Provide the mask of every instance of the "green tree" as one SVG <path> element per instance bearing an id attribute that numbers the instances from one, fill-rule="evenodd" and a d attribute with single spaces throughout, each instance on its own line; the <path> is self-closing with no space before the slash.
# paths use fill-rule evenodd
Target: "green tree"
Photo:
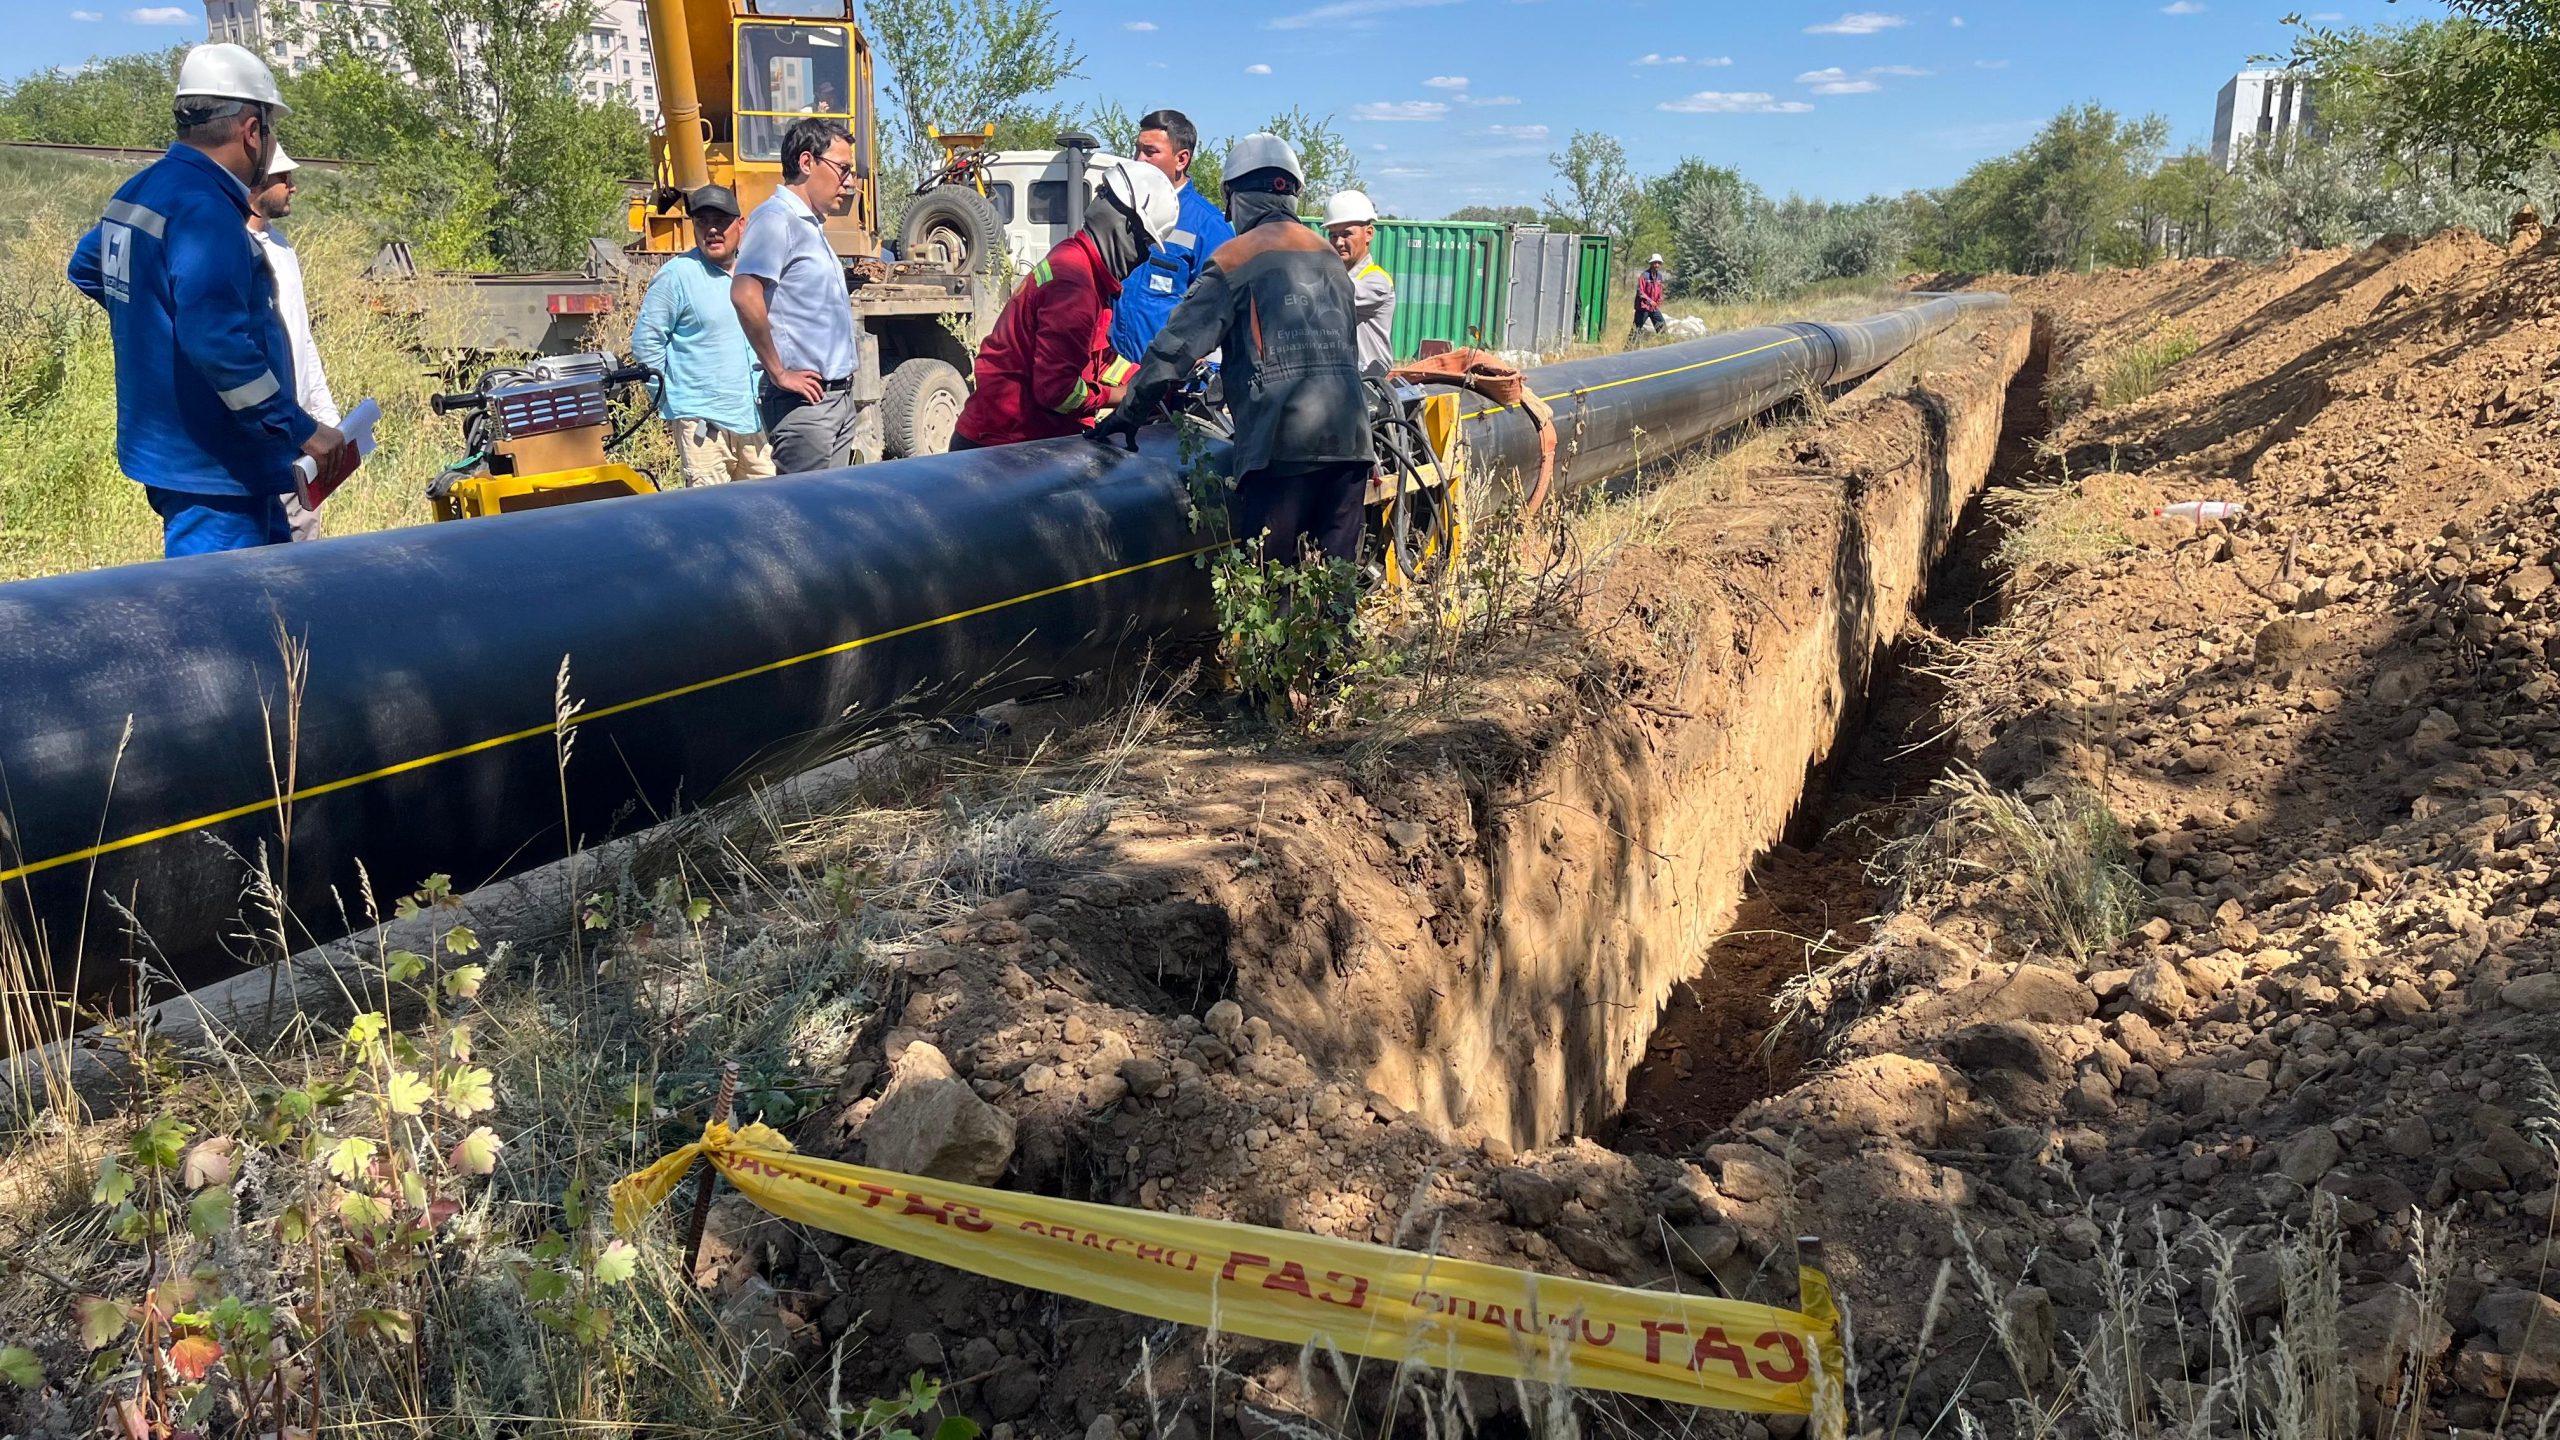
<path id="1" fill-rule="evenodd" d="M 646 173 L 645 131 L 628 99 L 589 100 L 577 92 L 585 70 L 580 52 L 593 16 L 590 0 L 535 6 L 516 0 L 382 0 L 375 5 L 324 10 L 313 35 L 319 60 L 284 83 L 293 112 L 282 129 L 299 144 L 373 163 L 368 181 L 387 225 L 417 242 L 435 264 L 533 269 L 574 266 L 593 237 L 620 234 L 624 179 Z"/>
<path id="2" fill-rule="evenodd" d="M 2315 78 L 2315 103 L 2329 132 L 2368 146 L 2390 166 L 2423 178 L 2427 170 L 2441 166 L 2446 182 L 2518 190 L 2560 133 L 2560 0 L 2448 0 L 2452 20 L 2370 30 L 2329 28 L 2300 22 L 2290 63 Z"/>
<path id="3" fill-rule="evenodd" d="M 970 130 L 995 122 L 1001 131 L 1035 128 L 1020 121 L 1027 100 L 1081 74 L 1084 57 L 1061 33 L 1055 8 L 1045 0 L 875 0 L 865 8 L 868 33 L 884 72 L 893 142 L 906 168 L 924 175 L 939 167 L 941 153 L 931 133 Z M 1035 110 L 1029 113 L 1044 122 L 1049 114 Z"/>
<path id="4" fill-rule="evenodd" d="M 1299 157 L 1306 181 L 1306 196 L 1310 203 L 1319 204 L 1337 191 L 1364 187 L 1355 150 L 1337 129 L 1332 115 L 1317 116 L 1299 106 L 1273 116 L 1264 128 L 1289 142 Z"/>
<path id="5" fill-rule="evenodd" d="M 187 48 L 182 45 L 165 51 L 97 58 L 80 67 L 41 70 L 12 83 L 0 84 L 0 138 L 142 148 L 166 146 L 173 141 L 172 110 L 176 68 Z"/>
<path id="6" fill-rule="evenodd" d="M 1445 219 L 1455 222 L 1463 222 L 1532 225 L 1544 223 L 1545 218 L 1542 211 L 1533 206 L 1498 206 L 1470 205 L 1451 212 Z"/>
<path id="7" fill-rule="evenodd" d="M 1640 191 L 1628 163 L 1623 145 L 1616 137 L 1600 132 L 1576 131 L 1563 152 L 1550 154 L 1550 161 L 1564 185 L 1562 196 L 1551 192 L 1544 200 L 1549 210 L 1568 217 L 1583 233 L 1621 236 L 1629 234 Z"/>

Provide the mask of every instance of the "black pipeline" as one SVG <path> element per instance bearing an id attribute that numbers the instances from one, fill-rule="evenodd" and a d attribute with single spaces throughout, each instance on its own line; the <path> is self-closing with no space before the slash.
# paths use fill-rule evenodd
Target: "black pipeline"
<path id="1" fill-rule="evenodd" d="M 252 955 L 252 873 L 264 872 L 291 916 L 291 943 L 326 941 L 361 924 L 363 887 L 388 900 L 435 872 L 474 887 L 846 752 L 891 717 L 948 713 L 1034 690 L 1202 628 L 1209 611 L 1174 435 L 1154 430 L 1135 453 L 1067 440 L 252 551 L 0 585 L 0 919 L 64 990 L 89 994 L 121 981 L 134 954 L 196 981 Z M 1559 483 L 1585 487 L 1702 440 L 1795 394 L 1863 376 L 1986 297 L 1966 296 L 1845 325 L 1788 326 L 1541 369 L 1528 378 L 1559 417 Z M 1463 424 L 1471 463 L 1484 473 L 1535 465 L 1536 439 L 1518 411 L 1480 409 Z"/>

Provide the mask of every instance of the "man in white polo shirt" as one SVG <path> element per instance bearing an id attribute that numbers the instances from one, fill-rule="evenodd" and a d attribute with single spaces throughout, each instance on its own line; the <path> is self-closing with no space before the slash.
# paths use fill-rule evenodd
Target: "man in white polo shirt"
<path id="1" fill-rule="evenodd" d="M 779 473 L 791 474 L 855 464 L 857 408 L 853 390 L 859 360 L 858 341 L 843 264 L 826 237 L 822 218 L 833 210 L 853 172 L 850 132 L 837 120 L 814 117 L 793 122 L 782 145 L 783 185 L 752 214 L 735 266 L 730 295 L 746 337 L 763 369 L 758 407 Z"/>
<path id="2" fill-rule="evenodd" d="M 319 423 L 335 427 L 341 420 L 312 333 L 300 260 L 278 224 L 290 214 L 298 188 L 297 165 L 278 145 L 252 198 L 248 226 L 274 278 L 277 310 L 291 343 L 297 403 Z M 292 541 L 316 539 L 323 525 L 319 511 L 303 506 L 296 494 L 282 496 Z"/>

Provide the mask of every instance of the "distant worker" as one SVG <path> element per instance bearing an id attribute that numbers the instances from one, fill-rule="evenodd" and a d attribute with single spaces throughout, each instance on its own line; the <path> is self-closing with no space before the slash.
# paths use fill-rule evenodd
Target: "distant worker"
<path id="1" fill-rule="evenodd" d="M 650 283 L 629 341 L 632 358 L 660 373 L 660 411 L 675 445 L 685 486 L 706 485 L 774 476 L 777 466 L 758 411 L 754 374 L 755 360 L 731 297 L 734 264 L 739 248 L 739 203 L 729 187 L 705 184 L 685 198 L 697 245 L 664 263 Z"/>
<path id="2" fill-rule="evenodd" d="M 68 271 L 73 285 L 108 309 L 116 368 L 119 467 L 141 485 L 164 526 L 164 553 L 172 557 L 286 542 L 291 534 L 281 498 L 293 488 L 296 456 L 313 457 L 324 485 L 342 481 L 358 456 L 337 428 L 314 419 L 297 402 L 291 341 L 277 308 L 274 274 L 242 232 L 251 214 L 250 186 L 263 175 L 275 146 L 274 118 L 286 110 L 270 71 L 252 52 L 233 44 L 207 44 L 191 50 L 181 66 L 172 108 L 179 142 L 119 188 L 100 222 L 79 241 Z"/>
<path id="3" fill-rule="evenodd" d="M 1650 256 L 1645 270 L 1638 276 L 1634 305 L 1634 326 L 1630 336 L 1641 333 L 1649 327 L 1659 332 L 1666 327 L 1663 311 L 1666 289 L 1662 255 L 1656 253 Z"/>
<path id="4" fill-rule="evenodd" d="M 1196 127 L 1182 111 L 1161 108 L 1142 117 L 1136 142 L 1137 158 L 1160 171 L 1174 188 L 1179 205 L 1178 225 L 1155 241 L 1142 275 L 1128 282 L 1120 301 L 1114 307 L 1110 337 L 1115 354 L 1135 362 L 1146 350 L 1200 272 L 1209 255 L 1236 235 L 1227 218 L 1188 181 L 1198 141 Z"/>
<path id="5" fill-rule="evenodd" d="M 305 412 L 323 425 L 338 427 L 342 417 L 331 392 L 311 329 L 303 274 L 298 255 L 277 223 L 289 217 L 298 186 L 295 174 L 299 167 L 278 145 L 252 197 L 249 227 L 271 272 L 276 290 L 276 306 L 291 342 L 297 401 Z M 319 510 L 304 506 L 296 493 L 282 497 L 292 540 L 301 541 L 317 538 L 323 525 Z"/>
<path id="6" fill-rule="evenodd" d="M 745 336 L 764 373 L 759 398 L 760 417 L 778 471 L 787 475 L 854 464 L 859 412 L 852 392 L 859 361 L 858 339 L 843 265 L 822 227 L 853 175 L 851 134 L 840 120 L 813 117 L 792 122 L 781 148 L 782 183 L 751 217 L 734 265 L 731 296 Z"/>
<path id="7" fill-rule="evenodd" d="M 1260 133 L 1237 140 L 1226 157 L 1227 212 L 1240 233 L 1211 254 L 1199 277 L 1151 344 L 1121 406 L 1095 426 L 1096 439 L 1133 432 L 1155 414 L 1165 394 L 1188 379 L 1209 350 L 1222 349 L 1223 386 L 1235 429 L 1230 461 L 1237 485 L 1232 517 L 1239 542 L 1262 536 L 1273 559 L 1295 563 L 1310 549 L 1346 562 L 1357 558 L 1366 488 L 1375 466 L 1354 331 L 1351 279 L 1336 254 L 1297 218 L 1304 175 L 1294 150 L 1278 135 Z"/>
<path id="8" fill-rule="evenodd" d="M 1119 398 L 1119 389 L 1134 367 L 1114 354 L 1109 339 L 1114 305 L 1128 276 L 1145 265 L 1155 236 L 1172 233 L 1180 219 L 1173 185 L 1158 169 L 1133 161 L 1111 166 L 1080 230 L 1052 248 L 1012 296 L 975 358 L 976 387 L 957 419 L 951 449 L 963 450 L 1073 435 Z"/>
<path id="9" fill-rule="evenodd" d="M 1337 193 L 1327 201 L 1324 213 L 1325 228 L 1335 251 L 1347 266 L 1353 287 L 1359 363 L 1364 372 L 1382 372 L 1393 367 L 1392 325 L 1397 296 L 1393 278 L 1371 257 L 1377 218 L 1375 207 L 1363 191 L 1350 190 Z"/>

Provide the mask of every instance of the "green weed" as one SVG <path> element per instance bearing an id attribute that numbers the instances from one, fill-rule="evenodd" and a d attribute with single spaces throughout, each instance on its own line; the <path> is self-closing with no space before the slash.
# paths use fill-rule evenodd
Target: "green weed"
<path id="1" fill-rule="evenodd" d="M 2095 382 L 2095 397 L 2100 405 L 2117 406 L 2145 399 L 2163 387 L 2170 369 L 2196 352 L 2200 343 L 2191 330 L 2180 325 L 2117 352 L 2107 359 Z"/>

